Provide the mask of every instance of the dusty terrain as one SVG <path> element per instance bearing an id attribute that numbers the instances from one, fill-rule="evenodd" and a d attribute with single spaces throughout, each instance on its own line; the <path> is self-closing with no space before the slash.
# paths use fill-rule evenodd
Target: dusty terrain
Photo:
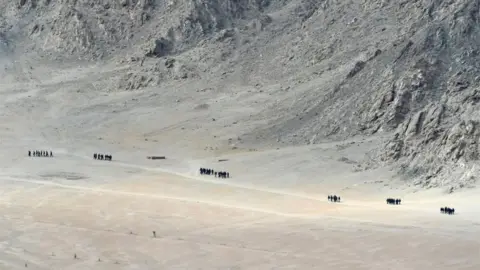
<path id="1" fill-rule="evenodd" d="M 314 269 L 480 269 L 480 209 L 478 198 L 480 119 L 478 112 L 480 16 L 480 1 L 463 0 L 366 1 L 255 0 L 27 0 L 0 2 L 0 269 Z M 229 171 L 232 177 L 226 180 L 197 174 L 200 167 Z M 27 157 L 27 150 L 53 150 L 54 158 Z M 112 162 L 93 160 L 94 152 L 113 154 Z M 403 198 L 402 206 L 385 205 L 386 197 Z M 439 212 L 441 206 L 455 207 L 457 213 L 450 217 Z M 335 204 L 326 201 L 329 194 L 341 195 L 343 202 Z M 167 156 L 167 160 L 147 160 L 150 155 Z"/>
<path id="2" fill-rule="evenodd" d="M 232 147 L 218 142 L 218 138 L 250 127 L 212 128 L 212 116 L 227 123 L 241 117 L 243 103 L 233 103 L 234 98 L 224 97 L 223 102 L 231 104 L 218 114 L 195 110 L 196 101 L 185 97 L 174 106 L 158 105 L 161 101 L 178 99 L 159 92 L 113 93 L 98 95 L 78 92 L 90 83 L 88 79 L 118 71 L 92 66 L 87 68 L 47 74 L 46 70 L 32 70 L 45 80 L 2 85 L 2 92 L 1 165 L 1 244 L 0 261 L 4 269 L 40 269 L 315 269 L 331 267 L 337 269 L 478 269 L 480 248 L 480 208 L 474 203 L 479 193 L 476 188 L 446 195 L 442 189 L 418 190 L 415 185 L 407 186 L 392 168 L 365 169 L 362 162 L 384 138 L 380 137 L 356 137 L 349 140 L 291 147 L 254 149 Z M 197 174 L 200 167 L 230 171 L 232 178 L 222 179 Z M 52 150 L 55 157 L 27 157 L 27 150 Z M 112 153 L 114 161 L 92 160 L 93 152 Z M 390 206 L 385 204 L 385 197 L 402 197 L 404 205 Z M 442 206 L 456 207 L 457 214 L 453 216 L 441 215 L 438 210 Z M 329 203 L 326 199 L 328 193 L 342 196 L 343 203 Z M 168 159 L 155 161 L 146 159 L 147 155 L 166 155 Z"/>

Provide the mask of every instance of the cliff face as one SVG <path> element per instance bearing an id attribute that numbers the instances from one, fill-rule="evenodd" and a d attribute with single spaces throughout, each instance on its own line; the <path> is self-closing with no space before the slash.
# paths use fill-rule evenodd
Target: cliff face
<path id="1" fill-rule="evenodd" d="M 426 187 L 446 186 L 452 189 L 474 185 L 477 170 L 479 129 L 479 41 L 480 4 L 478 0 L 357 1 L 261 0 L 180 0 L 160 1 L 112 0 L 108 1 L 66 0 L 19 0 L 15 1 L 0 1 L 0 9 L 6 11 L 0 15 L 0 53 L 37 53 L 49 59 L 81 58 L 91 61 L 103 60 L 123 64 L 142 63 L 129 68 L 110 91 L 130 91 L 183 81 L 202 81 L 216 88 L 252 85 L 271 96 L 262 115 L 270 124 L 243 136 L 245 143 L 273 142 L 287 144 L 310 144 L 326 139 L 345 139 L 358 135 L 386 134 L 390 139 L 376 153 L 376 165 L 387 163 L 397 164 L 400 172 L 416 184 Z"/>
<path id="2" fill-rule="evenodd" d="M 20 0 L 16 1 L 1 1 L 0 7 L 8 12 L 3 13 L 3 29 L 14 37 L 21 37 L 27 43 L 30 48 L 46 52 L 60 52 L 65 56 L 84 57 L 88 59 L 97 59 L 101 57 L 112 56 L 116 50 L 130 49 L 144 45 L 152 47 L 149 54 L 161 57 L 169 54 L 187 49 L 207 36 L 222 29 L 231 27 L 234 22 L 248 16 L 257 16 L 269 2 L 263 0 L 217 1 L 183 0 L 179 1 L 131 0 L 99 0 L 95 1 L 79 0 Z"/>

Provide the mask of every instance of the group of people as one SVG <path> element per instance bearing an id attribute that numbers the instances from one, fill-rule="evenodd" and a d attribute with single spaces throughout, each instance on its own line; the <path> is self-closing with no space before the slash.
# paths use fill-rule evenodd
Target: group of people
<path id="1" fill-rule="evenodd" d="M 100 154 L 94 153 L 94 156 L 93 154 L 94 159 L 103 160 L 107 160 L 111 161 L 112 160 L 112 156 L 110 155 L 104 154 Z"/>
<path id="2" fill-rule="evenodd" d="M 230 173 L 221 171 L 219 172 L 215 171 L 212 169 L 200 168 L 200 174 L 203 175 L 214 175 L 215 177 L 224 178 L 229 178 L 229 174 Z"/>
<path id="3" fill-rule="evenodd" d="M 225 178 L 229 178 L 229 173 L 222 171 L 218 172 L 212 169 L 200 168 L 200 175 L 213 175 L 216 177 Z M 48 151 L 38 150 L 33 151 L 29 150 L 28 152 L 28 156 L 43 157 L 53 157 L 52 151 Z M 113 156 L 106 154 L 102 154 L 94 153 L 93 158 L 100 160 L 107 160 L 111 161 Z M 441 213 L 451 215 L 455 213 L 455 209 L 447 207 L 440 208 Z M 400 205 L 401 203 L 401 199 L 387 198 L 386 201 L 387 204 Z M 334 195 L 328 195 L 328 200 L 332 202 L 340 202 L 341 200 L 340 196 Z"/>
<path id="4" fill-rule="evenodd" d="M 328 200 L 334 202 L 340 202 L 341 200 L 340 196 L 334 195 L 328 195 Z"/>
<path id="5" fill-rule="evenodd" d="M 453 208 L 445 207 L 441 207 L 443 208 L 440 208 L 441 213 L 446 214 L 453 215 L 455 213 L 455 209 Z"/>
<path id="6" fill-rule="evenodd" d="M 397 205 L 401 204 L 401 199 L 387 198 L 386 201 L 387 204 L 392 204 Z"/>
<path id="7" fill-rule="evenodd" d="M 455 208 L 443 207 L 439 209 L 442 214 L 446 214 L 453 215 L 455 212 Z M 390 198 L 386 199 L 387 204 L 401 205 L 401 199 L 397 199 Z"/>
<path id="8" fill-rule="evenodd" d="M 28 156 L 31 157 L 31 156 L 40 157 L 53 157 L 53 155 L 52 151 L 35 150 L 33 151 L 29 150 L 28 152 Z"/>

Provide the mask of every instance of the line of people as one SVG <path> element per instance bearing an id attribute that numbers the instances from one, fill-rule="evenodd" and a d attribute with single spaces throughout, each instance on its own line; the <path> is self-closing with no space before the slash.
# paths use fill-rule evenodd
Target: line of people
<path id="1" fill-rule="evenodd" d="M 440 212 L 444 214 L 454 215 L 453 214 L 455 213 L 455 209 L 453 208 L 446 207 L 442 207 L 441 209 L 440 207 Z"/>
<path id="2" fill-rule="evenodd" d="M 31 156 L 38 157 L 53 157 L 53 155 L 52 151 L 35 150 L 33 151 L 29 150 L 28 152 L 28 156 L 31 157 Z"/>
<path id="3" fill-rule="evenodd" d="M 441 213 L 444 214 L 454 215 L 455 213 L 455 208 L 443 207 L 439 209 Z M 387 198 L 386 201 L 387 204 L 400 205 L 401 203 L 401 199 Z M 340 202 L 340 196 L 332 195 L 328 195 L 328 200 L 334 202 Z"/>
<path id="4" fill-rule="evenodd" d="M 387 204 L 392 204 L 397 205 L 401 204 L 401 199 L 387 198 L 386 201 Z"/>
<path id="5" fill-rule="evenodd" d="M 341 197 L 336 195 L 328 195 L 328 200 L 334 202 L 339 202 L 341 201 Z"/>
<path id="6" fill-rule="evenodd" d="M 229 176 L 230 176 L 228 172 L 224 172 L 222 171 L 218 172 L 212 169 L 200 168 L 200 170 L 199 170 L 201 175 L 214 175 L 215 177 L 224 178 L 229 178 Z"/>
<path id="7" fill-rule="evenodd" d="M 94 159 L 99 160 L 106 160 L 110 161 L 112 160 L 112 156 L 107 154 L 102 154 L 94 153 L 93 156 Z"/>

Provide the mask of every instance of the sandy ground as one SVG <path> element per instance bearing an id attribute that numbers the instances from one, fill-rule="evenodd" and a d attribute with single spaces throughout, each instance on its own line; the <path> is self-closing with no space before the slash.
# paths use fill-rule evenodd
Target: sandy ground
<path id="1" fill-rule="evenodd" d="M 436 194 L 406 195 L 409 191 L 398 192 L 405 201 L 402 206 L 388 206 L 380 196 L 383 185 L 366 184 L 370 193 L 362 197 L 355 188 L 340 191 L 345 200 L 340 204 L 329 203 L 324 197 L 329 193 L 317 191 L 333 185 L 319 181 L 317 185 L 308 182 L 298 183 L 295 189 L 269 182 L 254 185 L 251 174 L 244 178 L 232 173 L 233 178 L 226 180 L 187 172 L 188 167 L 173 173 L 175 160 L 158 161 L 155 167 L 152 161 L 98 161 L 85 156 L 58 153 L 54 158 L 24 158 L 17 163 L 23 170 L 12 166 L 1 175 L 1 251 L 0 262 L 3 269 L 25 268 L 25 262 L 29 269 L 318 269 L 330 267 L 339 269 L 477 269 L 480 265 L 480 225 L 477 206 L 467 204 L 476 192 L 447 197 Z M 231 171 L 239 171 L 248 164 L 248 154 L 228 156 L 221 166 Z M 443 203 L 455 204 L 458 214 L 454 216 L 440 215 L 438 209 Z M 292 151 L 289 149 L 250 154 L 250 160 L 256 160 Z"/>
<path id="2" fill-rule="evenodd" d="M 175 94 L 146 92 L 108 94 L 78 93 L 91 86 L 98 70 L 94 68 L 51 74 L 45 69 L 36 75 L 45 80 L 1 85 L 2 105 L 0 127 L 1 169 L 0 176 L 0 269 L 117 269 L 427 269 L 480 269 L 480 207 L 476 203 L 480 191 L 473 189 L 447 195 L 438 190 L 419 191 L 400 182 L 388 168 L 373 170 L 355 170 L 357 163 L 379 142 L 379 138 L 357 138 L 352 141 L 256 151 L 228 148 L 215 139 L 233 137 L 244 125 L 230 125 L 234 121 L 261 107 L 242 110 L 243 102 L 234 103 L 213 123 L 221 104 L 212 105 L 209 111 L 194 111 L 199 102 L 180 95 L 183 90 L 179 89 Z M 200 167 L 230 171 L 232 178 L 222 179 L 197 174 Z M 27 150 L 54 150 L 54 158 L 27 157 Z M 93 152 L 112 153 L 113 162 L 93 160 Z M 458 213 L 453 216 L 441 215 L 438 209 L 443 206 L 455 207 Z M 399 206 L 385 205 L 385 197 L 401 197 L 404 203 Z M 330 193 L 342 196 L 342 203 L 329 203 L 326 198 Z M 166 155 L 168 159 L 157 161 L 147 160 L 146 155 Z"/>

